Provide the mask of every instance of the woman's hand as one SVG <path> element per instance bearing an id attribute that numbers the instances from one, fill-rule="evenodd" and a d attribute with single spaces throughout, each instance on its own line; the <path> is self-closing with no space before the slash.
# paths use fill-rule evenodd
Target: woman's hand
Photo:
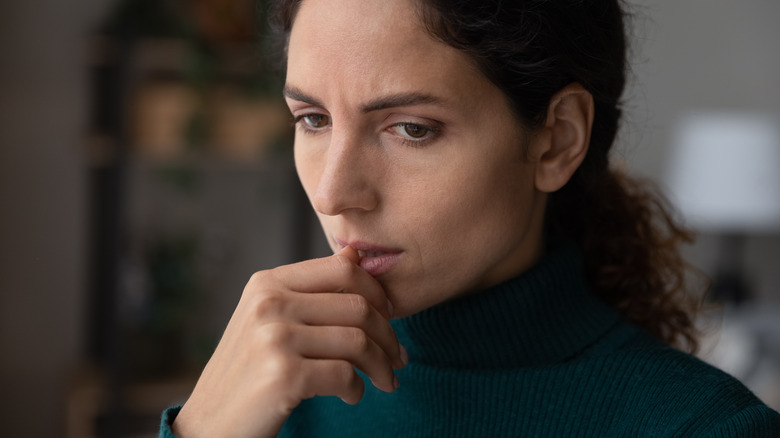
<path id="1" fill-rule="evenodd" d="M 302 400 L 317 395 L 337 396 L 353 405 L 361 399 L 364 389 L 362 379 L 355 373 L 354 366 L 365 373 L 377 388 L 391 393 L 399 384 L 392 369 L 403 368 L 406 357 L 388 321 L 392 316 L 392 307 L 379 283 L 359 266 L 359 254 L 349 246 L 335 255 L 259 272 L 250 279 L 220 342 L 189 398 L 174 421 L 173 431 L 183 438 L 224 436 L 247 437 L 275 436 L 291 412 Z"/>

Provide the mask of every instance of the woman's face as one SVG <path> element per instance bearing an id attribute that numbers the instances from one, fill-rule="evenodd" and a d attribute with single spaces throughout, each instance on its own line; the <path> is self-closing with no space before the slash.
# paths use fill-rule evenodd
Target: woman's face
<path id="1" fill-rule="evenodd" d="M 503 94 L 479 72 L 464 54 L 429 37 L 419 20 L 412 0 L 307 0 L 302 2 L 291 33 L 285 94 L 291 112 L 296 120 L 295 159 L 299 176 L 334 252 L 350 244 L 363 255 L 361 265 L 382 284 L 398 316 L 406 316 L 464 293 L 501 282 L 527 269 L 539 257 L 545 196 L 534 188 L 534 164 L 526 160 L 525 152 L 529 139 L 512 113 Z"/>

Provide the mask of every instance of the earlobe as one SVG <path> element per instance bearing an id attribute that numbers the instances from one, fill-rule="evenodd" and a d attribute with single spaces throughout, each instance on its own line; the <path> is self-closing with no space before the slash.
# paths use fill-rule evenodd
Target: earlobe
<path id="1" fill-rule="evenodd" d="M 547 119 L 543 130 L 545 134 L 536 138 L 545 144 L 540 145 L 535 178 L 536 189 L 547 193 L 557 191 L 565 185 L 585 158 L 588 149 L 594 114 L 594 102 L 591 94 L 578 83 L 571 83 L 553 96 L 548 109 Z"/>

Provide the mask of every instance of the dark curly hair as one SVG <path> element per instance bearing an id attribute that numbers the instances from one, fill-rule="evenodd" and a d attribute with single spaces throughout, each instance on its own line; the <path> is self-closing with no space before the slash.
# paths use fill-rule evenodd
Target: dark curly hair
<path id="1" fill-rule="evenodd" d="M 617 0 L 417 0 L 419 16 L 431 36 L 468 54 L 486 77 L 506 94 L 519 121 L 531 131 L 543 125 L 552 96 L 570 83 L 579 83 L 594 97 L 595 111 L 589 150 L 583 163 L 564 187 L 550 196 L 546 217 L 547 235 L 576 240 L 584 251 L 587 276 L 594 293 L 633 322 L 666 343 L 694 352 L 698 347 L 694 317 L 702 296 L 691 289 L 687 274 L 693 271 L 679 253 L 679 244 L 692 241 L 693 234 L 678 224 L 667 201 L 651 184 L 630 178 L 610 167 L 610 155 L 621 117 L 621 100 L 627 77 L 626 8 Z M 301 0 L 272 0 L 272 23 L 284 41 L 288 36 Z"/>

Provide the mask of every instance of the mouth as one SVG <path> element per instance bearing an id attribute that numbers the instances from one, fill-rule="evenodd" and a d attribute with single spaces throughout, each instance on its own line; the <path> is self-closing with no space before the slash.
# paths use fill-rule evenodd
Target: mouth
<path id="1" fill-rule="evenodd" d="M 349 245 L 357 251 L 361 259 L 359 265 L 371 275 L 375 277 L 387 272 L 397 265 L 401 258 L 403 253 L 402 249 L 384 247 L 365 242 L 357 241 L 344 241 L 335 237 L 334 240 L 341 249 Z"/>

